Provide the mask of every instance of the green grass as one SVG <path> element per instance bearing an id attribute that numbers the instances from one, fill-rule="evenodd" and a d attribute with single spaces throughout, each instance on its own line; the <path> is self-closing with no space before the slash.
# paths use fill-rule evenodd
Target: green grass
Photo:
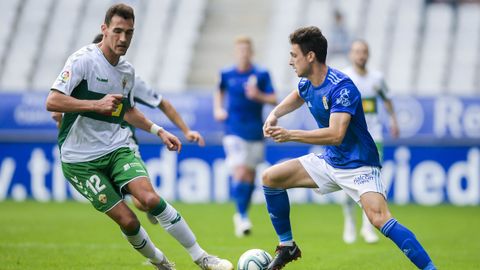
<path id="1" fill-rule="evenodd" d="M 90 205 L 72 202 L 62 203 L 46 203 L 30 202 L 18 203 L 8 201 L 0 203 L 0 270 L 17 269 L 152 269 L 143 265 L 144 258 L 133 250 L 122 236 L 116 225 L 102 214 L 94 210 Z M 317 205 L 292 205 L 292 224 L 295 238 L 302 250 L 303 258 L 288 265 L 285 269 L 310 269 L 361 270 L 382 269 L 395 270 L 416 269 L 388 239 L 381 237 L 380 243 L 371 246 L 360 241 L 352 245 L 345 245 L 341 238 L 343 221 L 340 205 Z M 409 205 L 411 206 L 392 206 L 391 210 L 402 223 L 414 231 L 428 251 L 439 269 L 480 269 L 480 207 L 461 207 L 445 206 L 425 207 Z M 176 203 L 175 206 L 182 214 L 194 231 L 202 247 L 211 253 L 229 259 L 235 264 L 238 258 L 246 249 L 261 248 L 273 253 L 277 240 L 264 205 L 254 205 L 251 212 L 251 218 L 254 224 L 254 230 L 251 237 L 240 239 L 234 238 L 231 220 L 233 212 L 233 204 L 182 204 Z M 177 266 L 177 270 L 197 269 L 181 246 L 159 226 L 150 225 L 144 215 L 140 213 L 139 217 L 155 243 Z"/>

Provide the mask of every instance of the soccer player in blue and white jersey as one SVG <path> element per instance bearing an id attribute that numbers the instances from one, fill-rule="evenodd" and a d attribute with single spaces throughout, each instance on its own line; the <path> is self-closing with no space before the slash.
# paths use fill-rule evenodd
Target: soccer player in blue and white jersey
<path id="1" fill-rule="evenodd" d="M 252 63 L 253 51 L 252 40 L 248 37 L 242 36 L 235 39 L 235 50 L 236 64 L 221 71 L 219 88 L 214 97 L 214 116 L 217 121 L 225 121 L 226 135 L 223 140 L 224 149 L 226 153 L 226 161 L 229 168 L 232 172 L 234 182 L 233 195 L 236 206 L 236 212 L 233 217 L 236 236 L 241 237 L 249 234 L 252 226 L 247 213 L 252 194 L 254 190 L 255 170 L 256 166 L 264 161 L 264 147 L 262 127 L 263 125 L 262 112 L 264 104 L 276 104 L 276 98 L 268 71 Z M 223 103 L 228 95 L 227 104 Z"/>
<path id="2" fill-rule="evenodd" d="M 291 49 L 290 63 L 301 79 L 296 90 L 289 94 L 270 114 L 264 123 L 264 135 L 280 143 L 290 141 L 327 146 L 323 155 L 310 154 L 275 165 L 266 170 L 263 175 L 264 191 L 269 215 L 280 241 L 274 258 L 268 267 L 269 270 L 281 269 L 288 263 L 301 257 L 301 251 L 294 241 L 289 217 L 290 211 L 289 200 L 286 189 L 299 187 L 314 188 L 323 194 L 343 190 L 358 203 L 362 206 L 372 224 L 395 243 L 406 256 L 420 269 L 436 269 L 428 255 L 413 233 L 393 218 L 387 206 L 385 189 L 380 179 L 380 165 L 378 152 L 374 142 L 367 129 L 360 93 L 348 76 L 326 65 L 327 41 L 318 28 L 313 26 L 298 29 L 290 35 Z M 289 130 L 277 125 L 277 119 L 299 108 L 306 103 L 319 128 L 314 130 Z"/>

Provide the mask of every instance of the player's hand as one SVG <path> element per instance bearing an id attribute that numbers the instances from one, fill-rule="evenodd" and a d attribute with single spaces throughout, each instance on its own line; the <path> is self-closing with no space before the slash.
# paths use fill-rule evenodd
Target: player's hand
<path id="1" fill-rule="evenodd" d="M 214 118 L 218 121 L 225 121 L 227 119 L 228 115 L 227 111 L 225 109 L 221 108 L 218 108 L 214 110 Z"/>
<path id="2" fill-rule="evenodd" d="M 158 135 L 161 139 L 169 151 L 177 151 L 177 153 L 180 153 L 182 145 L 179 139 L 174 135 L 167 131 L 163 129 L 158 132 Z"/>
<path id="3" fill-rule="evenodd" d="M 278 120 L 274 115 L 270 114 L 265 121 L 264 125 L 263 126 L 263 131 L 264 137 L 268 138 L 271 137 L 271 136 L 268 130 L 272 126 L 276 126 Z"/>
<path id="4" fill-rule="evenodd" d="M 118 106 L 121 102 L 123 97 L 121 94 L 106 94 L 102 99 L 98 100 L 95 101 L 94 106 L 94 111 L 102 114 L 106 114 L 111 113 L 117 110 Z"/>
<path id="5" fill-rule="evenodd" d="M 248 99 L 253 100 L 258 100 L 261 93 L 257 86 L 252 84 L 247 84 L 245 87 L 245 94 Z"/>
<path id="6" fill-rule="evenodd" d="M 196 131 L 190 130 L 184 134 L 187 140 L 191 142 L 195 142 L 200 146 L 205 146 L 205 142 L 204 139 L 200 133 Z"/>
<path id="7" fill-rule="evenodd" d="M 271 126 L 267 128 L 266 131 L 274 141 L 280 143 L 290 141 L 290 131 L 282 127 L 278 126 Z"/>
<path id="8" fill-rule="evenodd" d="M 62 113 L 58 112 L 51 112 L 51 116 L 52 118 L 56 123 L 56 127 L 59 128 L 60 128 L 63 115 Z"/>

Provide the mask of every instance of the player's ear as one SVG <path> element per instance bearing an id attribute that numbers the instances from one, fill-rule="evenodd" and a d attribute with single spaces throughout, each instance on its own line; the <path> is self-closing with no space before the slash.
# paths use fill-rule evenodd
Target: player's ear
<path id="1" fill-rule="evenodd" d="M 106 31 L 108 27 L 105 23 L 101 25 L 101 31 L 105 38 Z"/>
<path id="2" fill-rule="evenodd" d="M 307 61 L 310 63 L 314 62 L 316 57 L 315 52 L 311 51 L 309 51 L 306 56 L 307 56 Z"/>

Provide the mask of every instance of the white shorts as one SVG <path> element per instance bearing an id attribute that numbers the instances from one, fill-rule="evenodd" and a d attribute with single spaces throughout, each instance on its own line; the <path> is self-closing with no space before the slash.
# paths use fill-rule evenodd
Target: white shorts
<path id="1" fill-rule="evenodd" d="M 223 143 L 224 149 L 226 156 L 226 161 L 227 165 L 231 170 L 235 167 L 240 165 L 244 165 L 252 169 L 255 169 L 257 165 L 264 161 L 264 155 L 265 149 L 263 141 L 247 141 L 237 136 L 233 135 L 228 135 L 223 138 Z"/>
<path id="2" fill-rule="evenodd" d="M 382 194 L 386 199 L 386 190 L 380 178 L 380 168 L 372 166 L 364 166 L 353 169 L 341 169 L 333 167 L 327 163 L 324 159 L 319 157 L 315 154 L 312 153 L 307 155 L 299 157 L 298 159 L 307 172 L 317 185 L 318 186 L 317 193 L 326 194 L 340 190 L 344 190 L 353 200 L 359 203 L 361 195 L 367 192 L 376 192 Z"/>

